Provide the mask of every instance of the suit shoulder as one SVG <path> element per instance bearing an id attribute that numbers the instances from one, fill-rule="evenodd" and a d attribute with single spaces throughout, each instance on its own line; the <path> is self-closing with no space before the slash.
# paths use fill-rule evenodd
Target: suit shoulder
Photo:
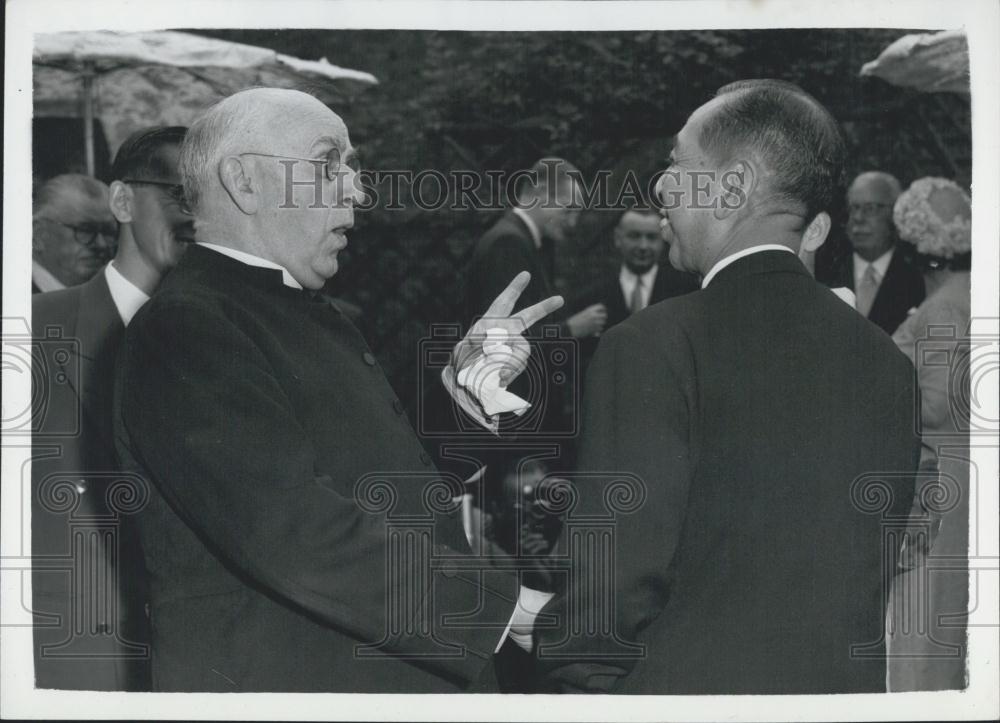
<path id="1" fill-rule="evenodd" d="M 655 303 L 636 313 L 632 314 L 606 332 L 602 337 L 611 337 L 615 342 L 627 338 L 640 339 L 645 343 L 662 346 L 666 348 L 676 345 L 677 341 L 687 337 L 690 326 L 703 316 L 704 302 L 700 293 L 693 292 L 688 294 L 669 298 Z"/>
<path id="2" fill-rule="evenodd" d="M 481 248 L 487 248 L 499 245 L 513 245 L 520 244 L 528 238 L 526 233 L 522 233 L 521 229 L 519 228 L 507 218 L 503 218 L 487 230 L 479 239 L 478 244 Z"/>
<path id="3" fill-rule="evenodd" d="M 64 325 L 77 317 L 79 310 L 79 303 L 81 291 L 79 285 L 60 290 L 36 294 L 31 297 L 33 328 L 40 330 L 43 326 L 54 325 Z"/>
<path id="4" fill-rule="evenodd" d="M 197 279 L 174 277 L 170 275 L 148 301 L 142 306 L 129 325 L 126 334 L 132 336 L 149 325 L 164 325 L 168 328 L 180 329 L 196 324 L 200 320 L 223 319 L 231 315 L 226 311 L 233 305 L 233 301 L 223 290 L 205 283 L 199 283 Z"/>

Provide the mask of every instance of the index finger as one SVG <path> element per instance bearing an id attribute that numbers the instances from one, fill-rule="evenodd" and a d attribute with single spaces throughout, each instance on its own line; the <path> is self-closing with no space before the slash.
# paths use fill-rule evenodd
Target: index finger
<path id="1" fill-rule="evenodd" d="M 562 296 L 557 295 L 550 297 L 522 310 L 512 317 L 523 321 L 525 328 L 529 328 L 547 316 L 563 306 L 564 300 Z"/>
<path id="2" fill-rule="evenodd" d="M 510 283 L 497 297 L 492 303 L 484 316 L 488 318 L 507 317 L 510 313 L 521 294 L 527 286 L 531 278 L 531 274 L 525 270 L 516 275 Z"/>

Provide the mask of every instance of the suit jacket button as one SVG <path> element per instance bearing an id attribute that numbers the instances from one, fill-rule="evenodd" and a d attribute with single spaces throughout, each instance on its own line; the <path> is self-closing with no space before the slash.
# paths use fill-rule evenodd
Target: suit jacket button
<path id="1" fill-rule="evenodd" d="M 396 413 L 401 415 L 405 412 L 405 408 L 403 404 L 400 400 L 396 399 L 393 402 L 393 408 Z"/>
<path id="2" fill-rule="evenodd" d="M 376 360 L 374 356 L 369 352 L 365 352 L 363 355 L 364 362 L 370 366 L 374 366 L 376 364 Z"/>

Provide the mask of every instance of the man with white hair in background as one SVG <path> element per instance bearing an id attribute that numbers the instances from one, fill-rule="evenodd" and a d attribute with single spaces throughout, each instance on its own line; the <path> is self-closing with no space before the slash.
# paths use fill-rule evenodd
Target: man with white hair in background
<path id="1" fill-rule="evenodd" d="M 181 155 L 181 172 L 194 216 L 197 242 L 129 327 L 116 394 L 120 451 L 147 475 L 155 488 L 140 523 L 150 576 L 154 691 L 215 691 L 455 692 L 490 684 L 488 665 L 511 619 L 516 591 L 507 575 L 477 571 L 453 505 L 462 483 L 445 488 L 386 379 L 359 332 L 336 308 L 313 293 L 335 274 L 360 195 L 355 154 L 344 122 L 318 100 L 302 92 L 262 88 L 243 91 L 219 102 L 191 127 Z M 511 316 L 511 309 L 530 278 L 521 273 L 487 311 L 489 327 L 508 330 L 515 353 L 528 348 L 518 333 L 561 305 L 555 296 Z M 456 366 L 478 356 L 481 324 L 456 349 Z M 508 373 L 523 370 L 524 353 L 513 355 Z"/>
<path id="2" fill-rule="evenodd" d="M 858 175 L 849 186 L 847 194 L 848 219 L 846 229 L 853 253 L 840 272 L 838 283 L 853 290 L 856 297 L 856 309 L 891 336 L 912 309 L 918 307 L 925 295 L 924 283 L 920 272 L 897 245 L 897 235 L 892 220 L 893 206 L 902 189 L 898 180 L 890 174 L 879 171 L 868 171 Z"/>

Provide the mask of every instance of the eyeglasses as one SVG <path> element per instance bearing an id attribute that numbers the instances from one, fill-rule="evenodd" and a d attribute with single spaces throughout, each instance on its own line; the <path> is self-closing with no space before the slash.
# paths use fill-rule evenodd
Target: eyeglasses
<path id="1" fill-rule="evenodd" d="M 314 164 L 323 164 L 326 179 L 332 181 L 342 172 L 342 164 L 356 173 L 360 172 L 360 162 L 356 154 L 352 154 L 344 161 L 339 148 L 333 147 L 321 158 L 303 158 L 284 155 L 279 155 L 256 152 L 245 152 L 238 155 L 248 155 L 310 162 Z"/>
<path id="2" fill-rule="evenodd" d="M 848 215 L 873 215 L 878 211 L 883 209 L 892 208 L 891 204 L 876 203 L 871 202 L 867 203 L 852 203 L 848 204 Z"/>
<path id="3" fill-rule="evenodd" d="M 89 224 L 82 226 L 78 226 L 47 218 L 44 219 L 72 230 L 76 242 L 88 248 L 96 248 L 100 246 L 97 242 L 99 236 L 102 238 L 105 246 L 109 245 L 116 237 L 116 231 L 113 227 L 105 225 L 93 225 Z"/>
<path id="4" fill-rule="evenodd" d="M 124 178 L 121 182 L 134 185 L 146 185 L 157 186 L 163 188 L 169 197 L 178 205 L 181 212 L 186 215 L 194 215 L 187 201 L 182 184 L 174 184 L 169 182 L 140 179 L 136 179 Z"/>

